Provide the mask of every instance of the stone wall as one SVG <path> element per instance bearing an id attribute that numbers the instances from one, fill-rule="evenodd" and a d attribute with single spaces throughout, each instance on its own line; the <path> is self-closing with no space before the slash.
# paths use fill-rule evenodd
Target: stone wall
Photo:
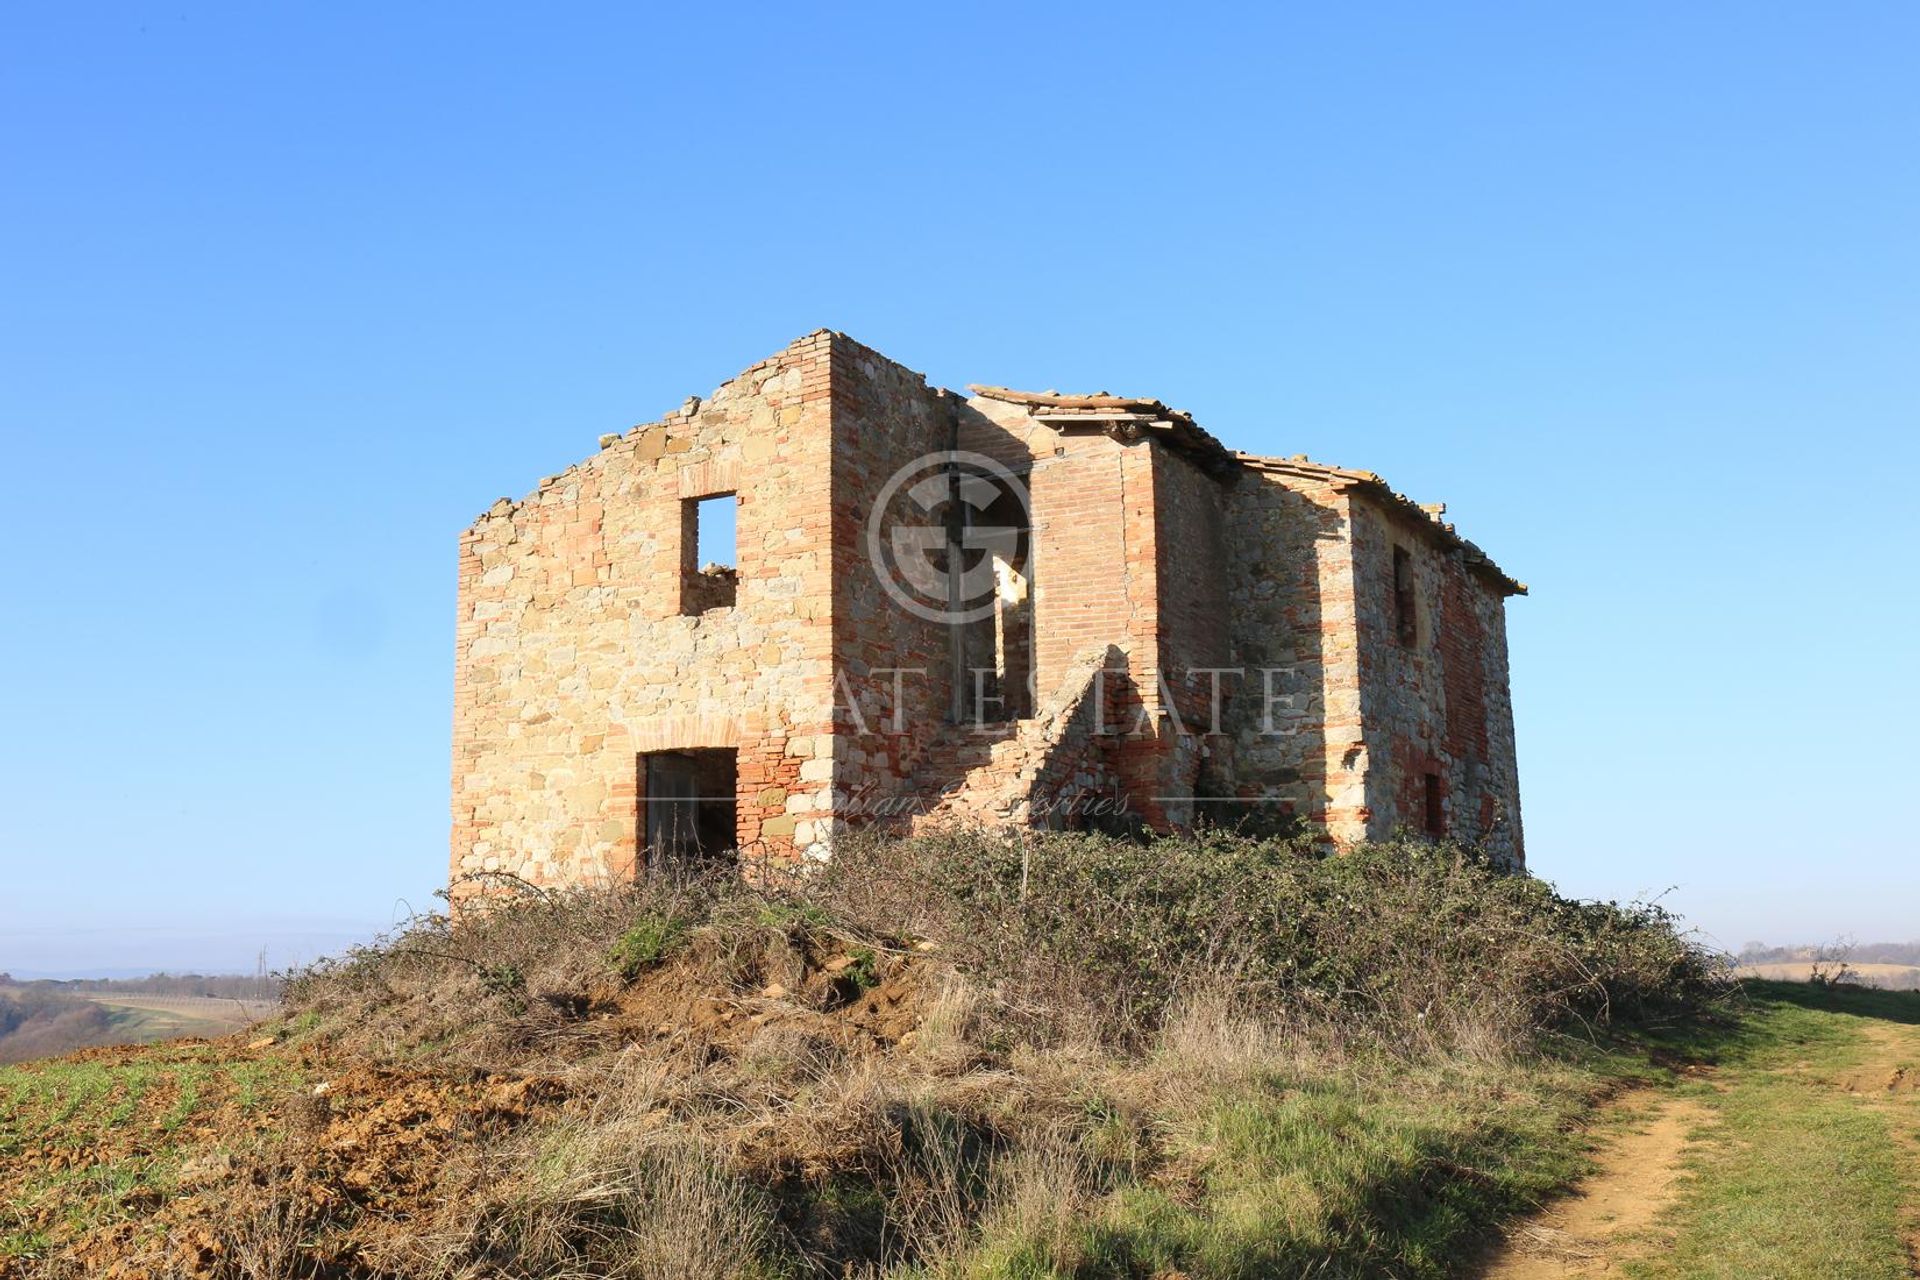
<path id="1" fill-rule="evenodd" d="M 633 875 L 643 814 L 638 755 L 673 748 L 732 747 L 739 751 L 740 839 L 789 853 L 826 809 L 820 775 L 832 760 L 831 515 L 826 485 L 830 454 L 829 335 L 816 333 L 661 420 L 603 440 L 601 453 L 551 478 L 518 502 L 501 499 L 463 535 L 460 543 L 454 727 L 452 868 L 455 875 L 501 870 L 542 885 Z M 682 613 L 683 501 L 737 492 L 738 587 L 735 605 L 691 616 Z"/>
<path id="2" fill-rule="evenodd" d="M 834 517 L 834 650 L 839 689 L 835 756 L 842 807 L 858 822 L 872 802 L 899 798 L 948 721 L 952 687 L 949 628 L 942 622 L 912 612 L 887 593 L 867 544 L 871 517 L 891 479 L 904 468 L 952 448 L 956 397 L 929 387 L 922 376 L 845 337 L 837 335 L 832 368 L 834 435 L 832 498 Z M 905 485 L 895 487 L 887 510 L 894 524 L 925 525 L 931 517 L 915 505 Z"/>
<path id="3" fill-rule="evenodd" d="M 1151 448 L 1158 602 L 1152 684 L 1161 715 L 1156 738 L 1160 757 L 1157 770 L 1160 821 L 1186 827 L 1196 820 L 1192 798 L 1215 749 L 1226 744 L 1214 740 L 1216 694 L 1223 731 L 1226 702 L 1235 690 L 1229 672 L 1231 648 L 1228 624 L 1229 548 L 1225 514 L 1233 476 L 1213 473 L 1156 441 L 1142 447 Z"/>
<path id="4" fill-rule="evenodd" d="M 1361 716 L 1373 765 L 1367 784 L 1368 835 L 1377 839 L 1402 831 L 1446 836 L 1483 844 L 1494 856 L 1520 863 L 1524 859 L 1506 657 L 1504 589 L 1471 566 L 1462 550 L 1434 534 L 1432 519 L 1366 496 L 1353 502 L 1352 540 L 1358 607 Z M 1394 549 L 1403 551 L 1412 570 L 1415 623 L 1410 641 L 1400 637 L 1395 596 Z"/>
<path id="5" fill-rule="evenodd" d="M 1322 827 L 1337 844 L 1365 839 L 1368 818 L 1365 782 L 1370 765 L 1361 717 L 1352 548 L 1349 539 L 1351 499 L 1339 487 L 1324 480 L 1282 475 L 1251 467 L 1240 476 L 1227 504 L 1230 662 L 1242 675 L 1227 714 L 1232 753 L 1230 793 L 1243 800 L 1270 800 Z"/>

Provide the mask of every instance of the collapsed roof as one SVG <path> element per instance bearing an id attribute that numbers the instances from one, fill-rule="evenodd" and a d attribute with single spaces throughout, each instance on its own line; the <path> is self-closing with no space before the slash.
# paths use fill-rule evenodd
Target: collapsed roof
<path id="1" fill-rule="evenodd" d="M 1444 521 L 1445 504 L 1421 504 L 1397 491 L 1376 473 L 1315 462 L 1303 455 L 1277 459 L 1231 450 L 1197 423 L 1189 413 L 1171 408 L 1159 400 L 1098 393 L 1087 395 L 1021 391 L 993 385 L 968 384 L 974 395 L 1022 406 L 1035 420 L 1058 430 L 1097 430 L 1123 440 L 1154 436 L 1211 473 L 1223 475 L 1242 470 L 1313 480 L 1343 492 L 1359 492 L 1413 521 L 1443 545 L 1460 551 L 1469 567 L 1494 583 L 1505 594 L 1527 594 L 1527 586 L 1505 573 L 1482 549 L 1459 534 L 1454 524 Z"/>

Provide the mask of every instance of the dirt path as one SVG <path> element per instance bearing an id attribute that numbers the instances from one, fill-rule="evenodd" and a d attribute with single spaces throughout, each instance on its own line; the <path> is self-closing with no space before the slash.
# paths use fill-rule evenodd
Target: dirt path
<path id="1" fill-rule="evenodd" d="M 1567 1195 L 1515 1227 L 1481 1274 L 1488 1280 L 1541 1280 L 1619 1275 L 1631 1260 L 1649 1258 L 1657 1250 L 1676 1247 L 1691 1259 L 1676 1263 L 1685 1271 L 1717 1258 L 1737 1272 L 1739 1261 L 1722 1258 L 1697 1237 L 1712 1226 L 1695 1215 L 1677 1226 L 1667 1213 L 1688 1185 L 1689 1135 L 1722 1121 L 1717 1105 L 1649 1087 L 1622 1095 L 1608 1108 L 1620 1127 L 1595 1156 L 1599 1169 Z M 1857 1038 L 1841 1052 L 1811 1050 L 1800 1060 L 1757 1064 L 1715 1083 L 1718 1089 L 1736 1088 L 1778 1101 L 1779 1080 L 1798 1080 L 1799 1098 L 1846 1096 L 1882 1115 L 1905 1170 L 1906 1197 L 1896 1224 L 1906 1248 L 1908 1273 L 1920 1278 L 1920 1027 L 1864 1017 L 1848 1020 Z M 1807 1209 L 1771 1169 L 1781 1220 L 1789 1225 L 1778 1244 L 1793 1244 L 1792 1226 Z M 1758 1150 L 1750 1116 L 1745 1130 L 1730 1135 L 1736 1149 Z M 1786 1275 L 1814 1275 L 1819 1260 L 1804 1256 Z M 1765 1161 L 1747 1161 L 1739 1166 L 1748 1176 L 1771 1171 Z M 1781 1132 L 1793 1132 L 1794 1111 L 1780 1112 Z"/>
<path id="2" fill-rule="evenodd" d="M 1909 1169 L 1920 1169 L 1920 1029 L 1874 1021 L 1863 1026 L 1863 1035 L 1870 1047 L 1861 1065 L 1835 1082 L 1846 1091 L 1861 1098 L 1887 1115 L 1889 1131 L 1904 1153 Z M 1912 1193 L 1904 1207 L 1902 1227 L 1909 1274 L 1920 1278 L 1920 1193 Z"/>
<path id="3" fill-rule="evenodd" d="M 1679 1196 L 1690 1132 L 1713 1118 L 1709 1108 L 1661 1089 L 1643 1088 L 1621 1095 L 1609 1108 L 1626 1126 L 1596 1153 L 1597 1171 L 1568 1194 L 1512 1230 L 1483 1273 L 1485 1280 L 1547 1280 L 1616 1274 L 1618 1265 L 1641 1251 L 1660 1214 Z"/>

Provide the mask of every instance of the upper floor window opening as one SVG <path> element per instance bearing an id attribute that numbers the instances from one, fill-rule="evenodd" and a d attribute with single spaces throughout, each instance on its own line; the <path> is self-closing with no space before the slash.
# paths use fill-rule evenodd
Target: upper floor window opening
<path id="1" fill-rule="evenodd" d="M 683 500 L 682 509 L 681 572 L 681 613 L 693 615 L 736 604 L 738 574 L 737 547 L 737 494 L 725 493 Z"/>

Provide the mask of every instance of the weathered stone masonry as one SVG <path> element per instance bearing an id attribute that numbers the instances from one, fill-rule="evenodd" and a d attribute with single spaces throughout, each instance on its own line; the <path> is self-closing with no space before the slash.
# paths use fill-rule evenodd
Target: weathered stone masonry
<path id="1" fill-rule="evenodd" d="M 600 453 L 485 513 L 461 536 L 455 681 L 452 866 L 455 876 L 500 870 L 546 885 L 631 876 L 661 849 L 662 817 L 686 802 L 665 778 L 732 779 L 723 814 L 736 846 L 775 858 L 824 857 L 842 825 L 878 820 L 1074 823 L 1084 796 L 1162 829 L 1193 823 L 1199 811 L 1282 810 L 1309 818 L 1339 845 L 1410 829 L 1478 841 L 1517 866 L 1523 859 L 1503 601 L 1523 589 L 1439 518 L 1363 471 L 1232 453 L 1183 414 L 1150 400 L 975 388 L 966 396 L 943 390 L 846 336 L 821 330 L 656 422 L 603 438 Z M 992 617 L 963 628 L 913 614 L 887 592 L 865 542 L 875 505 L 897 471 L 956 448 L 996 460 L 1027 490 L 1019 553 L 997 566 L 1006 595 Z M 734 574 L 703 574 L 693 561 L 694 501 L 733 494 L 737 518 Z M 883 517 L 913 518 L 897 490 Z"/>

